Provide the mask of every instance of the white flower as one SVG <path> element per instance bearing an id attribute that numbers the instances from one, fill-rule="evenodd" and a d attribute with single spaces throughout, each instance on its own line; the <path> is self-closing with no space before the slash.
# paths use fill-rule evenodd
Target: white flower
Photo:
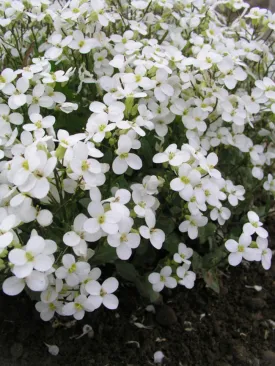
<path id="1" fill-rule="evenodd" d="M 243 229 L 244 234 L 252 236 L 250 235 L 253 235 L 255 233 L 262 238 L 264 238 L 264 239 L 268 237 L 268 232 L 262 227 L 263 225 L 262 221 L 261 223 L 259 217 L 255 212 L 251 211 L 249 211 L 247 215 L 248 215 L 249 223 L 244 224 Z"/>
<path id="2" fill-rule="evenodd" d="M 105 134 L 115 129 L 116 127 L 116 123 L 112 123 L 108 124 L 108 115 L 105 113 L 102 113 L 98 114 L 93 114 L 89 119 L 86 127 L 90 137 L 92 137 L 93 141 L 98 143 L 101 142 L 105 138 Z"/>
<path id="3" fill-rule="evenodd" d="M 77 320 L 82 320 L 85 314 L 85 311 L 90 312 L 94 311 L 96 309 L 95 308 L 90 298 L 88 298 L 84 295 L 80 295 L 75 298 L 73 302 L 68 303 L 63 306 L 62 311 L 62 315 L 70 316 L 73 315 L 73 317 Z"/>
<path id="4" fill-rule="evenodd" d="M 1 73 L 0 78 L 0 90 L 2 90 L 2 92 L 6 94 L 6 90 L 9 90 L 10 88 L 11 83 L 17 76 L 16 72 L 9 68 L 5 68 Z"/>
<path id="5" fill-rule="evenodd" d="M 172 166 L 179 166 L 184 162 L 188 161 L 190 158 L 190 154 L 187 152 L 178 150 L 177 145 L 175 144 L 171 144 L 166 148 L 164 152 L 158 153 L 153 157 L 153 162 L 158 164 L 161 163 L 168 162 Z"/>
<path id="6" fill-rule="evenodd" d="M 56 277 L 59 279 L 65 279 L 66 283 L 70 286 L 73 287 L 78 285 L 82 280 L 82 278 L 85 278 L 88 274 L 90 270 L 90 266 L 88 263 L 84 262 L 76 262 L 74 256 L 70 254 L 65 254 L 62 258 L 62 262 L 63 266 L 59 267 L 55 272 Z"/>
<path id="7" fill-rule="evenodd" d="M 75 21 L 79 17 L 88 10 L 88 4 L 86 3 L 81 4 L 81 1 L 79 0 L 73 0 L 66 4 L 69 5 L 65 8 L 63 10 L 61 14 L 62 18 L 65 19 L 70 19 Z"/>
<path id="8" fill-rule="evenodd" d="M 11 113 L 10 115 L 10 108 L 5 104 L 0 104 L 0 122 L 5 123 L 11 123 L 15 125 L 21 125 L 23 122 L 23 118 L 22 114 L 18 113 Z"/>
<path id="9" fill-rule="evenodd" d="M 234 241 L 236 240 L 231 239 L 227 240 L 225 244 L 226 249 L 230 252 L 231 252 L 228 258 L 229 263 L 233 266 L 237 266 L 241 262 L 243 258 L 249 261 L 259 260 L 258 259 L 259 257 L 261 252 L 257 249 L 249 247 L 252 241 L 251 236 L 244 234 L 242 234 L 239 239 L 239 242 Z"/>
<path id="10" fill-rule="evenodd" d="M 36 311 L 37 310 L 40 314 L 40 318 L 44 321 L 48 321 L 52 319 L 56 313 L 60 315 L 62 315 L 62 307 L 63 305 L 61 301 L 54 301 L 46 303 L 42 301 L 40 301 L 35 304 Z"/>
<path id="11" fill-rule="evenodd" d="M 113 294 L 118 288 L 119 284 L 116 278 L 112 277 L 110 277 L 103 282 L 101 286 L 98 281 L 93 280 L 88 282 L 85 287 L 86 291 L 90 294 L 89 299 L 93 305 L 95 309 L 99 308 L 102 304 L 107 308 L 113 310 L 117 308 L 118 306 L 118 298 Z"/>
<path id="12" fill-rule="evenodd" d="M 192 196 L 193 192 L 193 187 L 197 185 L 200 181 L 201 177 L 201 175 L 199 171 L 194 169 L 188 164 L 185 163 L 180 166 L 178 173 L 179 177 L 174 179 L 170 182 L 170 186 L 172 190 L 179 192 L 180 192 L 180 196 L 184 199 L 187 200 Z"/>
<path id="13" fill-rule="evenodd" d="M 266 270 L 270 269 L 271 266 L 272 252 L 270 248 L 268 248 L 268 241 L 266 238 L 258 237 L 256 240 L 257 245 L 259 249 L 261 252 L 261 262 L 264 269 Z"/>
<path id="14" fill-rule="evenodd" d="M 196 129 L 201 132 L 202 132 L 206 131 L 207 127 L 205 120 L 208 116 L 208 112 L 203 111 L 201 108 L 197 107 L 192 109 L 191 114 L 182 117 L 182 120 L 185 127 L 191 130 Z"/>
<path id="15" fill-rule="evenodd" d="M 268 191 L 275 192 L 275 180 L 271 174 L 268 174 L 268 179 L 266 182 L 265 181 L 263 186 L 264 188 L 264 189 Z"/>
<path id="16" fill-rule="evenodd" d="M 132 232 L 131 231 L 134 222 L 132 218 L 128 217 L 122 219 L 119 225 L 119 232 L 116 234 L 108 235 L 107 240 L 109 245 L 116 248 L 116 252 L 119 258 L 123 260 L 129 259 L 132 253 L 132 249 L 134 249 L 138 247 L 140 243 L 140 238 L 139 234 Z"/>
<path id="17" fill-rule="evenodd" d="M 90 186 L 94 186 L 96 178 L 96 175 L 100 174 L 102 171 L 101 165 L 97 160 L 88 158 L 89 154 L 89 150 L 87 144 L 81 141 L 79 141 L 74 145 L 73 150 L 73 157 L 70 163 L 70 166 L 73 172 L 80 176 L 82 176 L 86 183 L 90 185 Z"/>
<path id="18" fill-rule="evenodd" d="M 256 87 L 265 92 L 265 96 L 268 98 L 273 99 L 275 99 L 275 84 L 273 80 L 268 77 L 264 77 L 263 80 L 257 80 L 255 83 Z"/>
<path id="19" fill-rule="evenodd" d="M 227 208 L 222 206 L 218 208 L 216 207 L 211 210 L 210 215 L 211 219 L 214 221 L 218 220 L 218 222 L 220 225 L 224 225 L 225 222 L 229 219 L 231 215 L 231 211 Z"/>
<path id="20" fill-rule="evenodd" d="M 217 164 L 218 162 L 218 158 L 216 154 L 214 153 L 210 153 L 207 157 L 200 160 L 200 167 L 206 171 L 207 171 L 210 176 L 216 178 L 216 179 L 220 179 L 221 178 L 221 174 L 218 170 L 214 168 Z"/>
<path id="21" fill-rule="evenodd" d="M 65 102 L 63 103 L 59 106 L 60 110 L 67 114 L 71 113 L 76 110 L 78 109 L 78 104 L 76 103 Z"/>
<path id="22" fill-rule="evenodd" d="M 91 234 L 97 233 L 100 229 L 104 232 L 111 235 L 118 233 L 118 223 L 121 218 L 120 214 L 116 211 L 110 210 L 105 212 L 103 205 L 99 202 L 91 202 L 88 207 L 88 212 L 92 218 L 88 219 L 84 224 L 84 230 Z"/>
<path id="23" fill-rule="evenodd" d="M 132 196 L 135 203 L 134 210 L 138 217 L 145 217 L 148 210 L 152 210 L 152 208 L 154 205 L 156 201 L 155 197 L 152 196 L 147 194 L 142 193 L 142 191 L 138 190 L 134 190 Z"/>
<path id="24" fill-rule="evenodd" d="M 243 186 L 240 185 L 236 186 L 235 187 L 231 181 L 226 181 L 226 190 L 228 193 L 228 199 L 229 203 L 233 206 L 237 206 L 239 200 L 243 201 L 244 200 L 244 196 L 245 190 Z"/>
<path id="25" fill-rule="evenodd" d="M 118 141 L 118 149 L 116 150 L 116 154 L 118 155 L 114 160 L 112 166 L 114 173 L 119 175 L 125 173 L 128 168 L 128 166 L 133 169 L 137 170 L 141 169 L 142 165 L 142 162 L 140 158 L 136 154 L 130 153 L 130 151 L 133 147 L 133 143 L 131 139 L 126 135 L 121 135 Z"/>
<path id="26" fill-rule="evenodd" d="M 41 226 L 46 227 L 52 224 L 53 220 L 53 216 L 52 212 L 46 209 L 45 209 L 38 211 L 37 218 L 36 216 L 37 221 Z"/>
<path id="27" fill-rule="evenodd" d="M 41 74 L 45 77 L 42 80 L 43 83 L 45 84 L 49 84 L 57 82 L 65 82 L 69 80 L 69 78 L 66 74 L 65 76 L 65 71 L 61 70 L 51 73 L 45 73 Z"/>
<path id="28" fill-rule="evenodd" d="M 92 102 L 89 107 L 90 111 L 94 112 L 94 113 L 102 115 L 102 114 L 106 114 L 109 121 L 112 122 L 117 122 L 122 120 L 124 116 L 125 105 L 122 102 L 114 101 L 110 104 L 108 100 L 106 100 L 106 104 L 96 101 Z"/>
<path id="29" fill-rule="evenodd" d="M 27 103 L 27 98 L 26 94 L 25 94 L 29 87 L 29 80 L 23 77 L 22 77 L 18 79 L 16 83 L 16 87 L 15 88 L 13 84 L 9 84 L 9 85 L 10 86 L 5 88 L 5 94 L 10 95 L 8 102 L 9 107 L 14 110 L 17 109 Z"/>
<path id="30" fill-rule="evenodd" d="M 100 45 L 99 41 L 94 38 L 85 38 L 83 33 L 79 30 L 75 30 L 73 33 L 73 39 L 69 44 L 68 46 L 73 49 L 75 50 L 79 50 L 80 53 L 85 54 L 90 52 L 91 50 L 92 49 L 100 46 Z"/>
<path id="31" fill-rule="evenodd" d="M 179 230 L 182 232 L 187 232 L 190 239 L 194 240 L 195 239 L 198 237 L 198 228 L 206 225 L 209 219 L 201 214 L 196 214 L 198 215 L 192 215 L 187 217 L 187 220 L 181 223 L 179 227 Z"/>
<path id="32" fill-rule="evenodd" d="M 86 241 L 93 241 L 93 236 L 85 231 L 84 228 L 84 224 L 87 220 L 88 219 L 85 215 L 81 213 L 75 217 L 73 225 L 73 230 L 68 232 L 64 234 L 63 239 L 63 241 L 67 246 L 72 247 L 76 255 L 85 257 L 87 253 L 87 245 Z"/>
<path id="33" fill-rule="evenodd" d="M 24 278 L 30 275 L 34 269 L 41 272 L 45 272 L 49 270 L 52 266 L 54 262 L 54 258 L 50 255 L 56 251 L 56 246 L 55 242 L 51 241 L 45 241 L 42 237 L 34 235 L 30 238 L 26 245 L 23 249 L 14 249 L 10 251 L 9 256 L 9 261 L 13 264 L 12 271 L 15 276 L 19 278 Z"/>
<path id="34" fill-rule="evenodd" d="M 36 112 L 34 110 L 38 105 L 38 107 L 49 108 L 53 106 L 54 102 L 54 100 L 49 96 L 45 94 L 46 90 L 46 89 L 45 85 L 41 84 L 37 84 L 33 89 L 32 91 L 32 95 L 28 94 L 27 97 L 27 103 L 29 106 L 29 115 Z"/>
<path id="35" fill-rule="evenodd" d="M 13 296 L 17 295 L 22 292 L 25 287 L 26 284 L 33 291 L 43 291 L 47 288 L 48 282 L 48 280 L 46 274 L 33 270 L 31 274 L 27 277 L 23 279 L 24 278 L 19 278 L 15 276 L 10 277 L 5 280 L 3 284 L 3 292 L 9 296 Z"/>
<path id="36" fill-rule="evenodd" d="M 133 41 L 131 41 L 134 35 L 134 32 L 130 30 L 126 30 L 128 31 L 124 32 L 123 36 L 116 34 L 111 35 L 111 40 L 115 43 L 115 47 L 114 48 L 116 52 L 121 53 L 123 54 L 127 49 L 131 49 L 131 46 Z"/>
<path id="37" fill-rule="evenodd" d="M 226 56 L 221 62 L 219 62 L 217 66 L 222 73 L 222 77 L 221 79 L 224 83 L 227 88 L 231 90 L 235 88 L 237 84 L 238 81 L 243 81 L 247 78 L 247 73 L 240 67 L 235 67 L 234 63 L 230 56 Z"/>
<path id="38" fill-rule="evenodd" d="M 135 68 L 134 73 L 124 73 L 121 78 L 123 83 L 127 84 L 131 84 L 131 88 L 135 89 L 138 87 L 142 88 L 144 90 L 149 90 L 155 87 L 156 83 L 155 81 L 150 79 L 151 78 L 146 77 L 147 70 L 144 66 L 140 65 Z"/>
<path id="39" fill-rule="evenodd" d="M 212 50 L 210 45 L 205 45 L 198 54 L 197 56 L 197 60 L 195 60 L 195 65 L 201 69 L 199 70 L 206 70 L 211 68 L 213 64 L 216 64 L 222 61 L 222 56 Z"/>
<path id="40" fill-rule="evenodd" d="M 177 282 L 175 278 L 171 276 L 172 272 L 172 268 L 170 266 L 166 266 L 161 269 L 160 273 L 155 272 L 150 274 L 148 277 L 149 282 L 153 285 L 153 289 L 155 292 L 159 292 L 163 290 L 164 287 L 170 288 L 174 288 L 177 286 Z"/>
<path id="41" fill-rule="evenodd" d="M 168 73 L 166 70 L 162 69 L 158 69 L 156 73 L 156 86 L 154 90 L 154 94 L 156 98 L 159 102 L 163 102 L 167 100 L 167 98 L 172 97 L 174 94 L 174 88 L 169 83 Z"/>
<path id="42" fill-rule="evenodd" d="M 12 242 L 14 237 L 12 231 L 11 231 L 17 224 L 17 219 L 15 215 L 14 214 L 8 215 L 7 215 L 6 211 L 2 208 L 0 208 L 0 250 L 5 248 L 9 246 Z"/>
<path id="43" fill-rule="evenodd" d="M 40 114 L 34 113 L 35 114 L 31 114 L 30 117 L 29 117 L 32 123 L 30 124 L 24 124 L 23 128 L 27 131 L 33 131 L 40 130 L 46 128 L 52 127 L 54 125 L 55 121 L 55 117 L 53 116 L 48 116 L 43 118 Z"/>
<path id="44" fill-rule="evenodd" d="M 182 264 L 184 265 L 178 267 L 177 270 L 177 276 L 181 279 L 177 281 L 179 282 L 178 283 L 184 286 L 189 289 L 193 288 L 194 287 L 194 283 L 196 279 L 196 275 L 194 272 L 190 271 L 189 270 L 190 264 L 186 263 Z"/>
<path id="45" fill-rule="evenodd" d="M 188 259 L 193 255 L 193 249 L 189 248 L 183 243 L 179 243 L 178 248 L 178 252 L 174 254 L 174 256 L 173 258 L 175 262 L 180 263 L 185 263 L 189 264 L 192 262 Z"/>
<path id="46" fill-rule="evenodd" d="M 161 249 L 162 245 L 165 240 L 165 234 L 161 229 L 155 228 L 156 223 L 156 219 L 154 214 L 151 210 L 150 213 L 145 218 L 147 226 L 143 225 L 139 228 L 140 235 L 145 239 L 149 239 L 152 245 L 157 249 Z"/>

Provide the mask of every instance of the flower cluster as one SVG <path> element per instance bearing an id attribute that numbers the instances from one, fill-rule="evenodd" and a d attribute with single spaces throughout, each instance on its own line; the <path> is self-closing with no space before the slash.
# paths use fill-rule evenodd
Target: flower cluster
<path id="1" fill-rule="evenodd" d="M 268 235 L 257 214 L 265 210 L 263 215 L 268 215 L 275 192 L 275 180 L 272 174 L 275 156 L 275 63 L 275 16 L 269 11 L 250 7 L 242 0 L 149 0 L 135 1 L 83 0 L 55 1 L 51 0 L 7 1 L 0 0 L 0 56 L 1 60 L 0 89 L 0 268 L 4 275 L 3 290 L 7 295 L 17 295 L 27 286 L 30 290 L 39 292 L 41 300 L 35 305 L 43 320 L 50 320 L 55 313 L 80 318 L 103 305 L 109 309 L 117 309 L 118 299 L 114 292 L 120 287 L 115 275 L 136 283 L 141 292 L 151 298 L 151 291 L 160 292 L 164 287 L 173 288 L 180 284 L 187 288 L 193 288 L 195 279 L 216 267 L 227 257 L 231 265 L 238 265 L 242 259 L 260 261 L 265 269 L 270 268 L 272 252 L 268 247 Z M 109 263 L 113 275 L 108 278 L 100 266 Z M 246 215 L 249 206 L 248 221 L 244 226 L 242 234 L 238 225 Z"/>
<path id="2" fill-rule="evenodd" d="M 239 238 L 238 242 L 232 239 L 227 240 L 225 244 L 227 250 L 231 252 L 228 258 L 229 262 L 232 266 L 237 266 L 244 259 L 248 261 L 261 261 L 264 269 L 269 269 L 271 266 L 272 251 L 268 248 L 268 232 L 261 226 L 264 225 L 260 222 L 259 217 L 255 212 L 249 210 L 248 215 L 249 222 L 244 224 L 243 228 L 243 232 Z M 252 237 L 255 233 L 257 236 L 256 240 L 252 241 Z"/>

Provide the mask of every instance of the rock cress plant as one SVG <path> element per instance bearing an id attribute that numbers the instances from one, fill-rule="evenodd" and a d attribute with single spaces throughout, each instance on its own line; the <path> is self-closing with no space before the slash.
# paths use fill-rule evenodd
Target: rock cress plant
<path id="1" fill-rule="evenodd" d="M 119 302 L 115 293 L 120 286 L 116 278 L 133 282 L 141 293 L 153 301 L 165 287 L 175 288 L 178 284 L 191 289 L 197 276 L 203 277 L 209 286 L 218 291 L 218 266 L 228 263 L 234 267 L 244 260 L 262 262 L 264 269 L 270 269 L 272 252 L 268 247 L 268 233 L 263 227 L 262 218 L 269 214 L 275 192 L 274 162 L 275 156 L 275 65 L 275 16 L 267 10 L 252 8 L 242 0 L 85 0 L 55 1 L 47 0 L 0 1 L 0 255 L 1 278 L 6 295 L 17 295 L 25 289 L 30 293 L 37 292 L 41 300 L 35 305 L 43 320 L 50 320 L 55 314 L 71 316 L 78 320 L 103 305 L 109 309 L 116 309 Z"/>

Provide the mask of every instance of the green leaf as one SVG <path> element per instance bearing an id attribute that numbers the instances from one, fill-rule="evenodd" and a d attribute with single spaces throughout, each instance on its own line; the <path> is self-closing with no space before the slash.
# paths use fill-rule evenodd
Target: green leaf
<path id="1" fill-rule="evenodd" d="M 178 244 L 180 243 L 180 239 L 177 233 L 173 232 L 167 236 L 163 246 L 163 248 L 169 252 L 169 253 L 173 254 L 177 252 L 178 248 Z"/>
<path id="2" fill-rule="evenodd" d="M 200 228 L 199 229 L 199 239 L 201 244 L 203 244 L 207 242 L 209 237 L 213 236 L 216 230 L 216 225 L 214 223 L 210 222 L 205 226 Z"/>
<path id="3" fill-rule="evenodd" d="M 141 296 L 148 298 L 151 302 L 154 302 L 158 300 L 160 296 L 160 294 L 155 292 L 152 287 L 152 284 L 148 282 L 148 277 L 147 275 L 143 277 L 139 275 L 134 266 L 130 263 L 124 261 L 118 260 L 115 262 L 117 273 L 124 279 L 135 284 Z"/>
<path id="4" fill-rule="evenodd" d="M 103 244 L 105 245 L 100 245 L 98 249 L 96 249 L 96 253 L 95 254 L 91 259 L 91 263 L 94 264 L 98 265 L 107 263 L 112 262 L 117 258 L 116 249 L 108 245 L 107 245 Z"/>
<path id="5" fill-rule="evenodd" d="M 198 253 L 194 251 L 193 254 L 192 259 L 191 257 L 192 267 L 193 271 L 197 273 L 200 272 L 203 267 L 203 259 Z"/>
<path id="6" fill-rule="evenodd" d="M 144 277 L 138 281 L 136 283 L 137 288 L 141 296 L 148 298 L 152 303 L 157 302 L 160 297 L 160 293 L 154 291 L 151 283 L 150 284 L 147 277 L 148 276 Z"/>
<path id="7" fill-rule="evenodd" d="M 117 273 L 124 279 L 131 282 L 136 283 L 139 279 L 139 273 L 138 273 L 133 265 L 134 264 L 129 263 L 125 261 L 120 260 L 116 260 L 115 264 L 116 266 Z"/>
<path id="8" fill-rule="evenodd" d="M 140 147 L 141 154 L 145 157 L 144 162 L 147 166 L 148 167 L 152 167 L 153 163 L 152 161 L 153 153 L 152 146 L 146 138 L 143 138 L 141 141 L 141 149 Z"/>
<path id="9" fill-rule="evenodd" d="M 227 254 L 225 247 L 223 245 L 219 247 L 209 253 L 203 257 L 202 264 L 203 268 L 207 270 L 218 265 L 220 263 L 226 258 Z"/>
<path id="10" fill-rule="evenodd" d="M 207 286 L 208 287 L 212 289 L 214 291 L 219 294 L 220 293 L 220 289 L 219 280 L 216 270 L 210 270 L 208 271 L 204 271 L 203 276 L 205 282 Z"/>
<path id="11" fill-rule="evenodd" d="M 161 216 L 157 218 L 157 222 L 156 227 L 164 231 L 166 235 L 168 235 L 174 231 L 175 227 L 175 223 L 173 219 L 168 217 L 162 216 Z"/>

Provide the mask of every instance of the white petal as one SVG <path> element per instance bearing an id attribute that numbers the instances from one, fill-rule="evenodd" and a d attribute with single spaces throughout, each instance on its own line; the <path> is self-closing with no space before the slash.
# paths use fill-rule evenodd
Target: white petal
<path id="1" fill-rule="evenodd" d="M 24 265 L 27 261 L 26 255 L 26 251 L 21 249 L 13 249 L 9 254 L 8 259 L 9 257 L 9 261 L 15 265 Z"/>
<path id="2" fill-rule="evenodd" d="M 13 240 L 13 234 L 11 232 L 7 232 L 2 235 L 0 235 L 0 248 L 2 249 L 7 247 Z"/>
<path id="3" fill-rule="evenodd" d="M 65 316 L 70 316 L 74 314 L 75 314 L 76 310 L 75 303 L 73 302 L 69 303 L 68 303 L 63 306 L 62 310 L 62 314 L 67 315 Z"/>
<path id="4" fill-rule="evenodd" d="M 226 241 L 225 246 L 228 251 L 233 252 L 237 252 L 238 248 L 238 244 L 235 240 L 231 239 L 230 239 Z"/>
<path id="5" fill-rule="evenodd" d="M 90 295 L 89 300 L 94 307 L 96 309 L 100 307 L 103 301 L 103 298 L 101 296 L 97 295 L 95 296 L 91 296 Z"/>
<path id="6" fill-rule="evenodd" d="M 102 287 L 105 291 L 106 292 L 110 294 L 111 293 L 115 292 L 118 288 L 119 284 L 116 278 L 112 277 L 110 277 L 103 282 Z"/>
<path id="7" fill-rule="evenodd" d="M 125 159 L 121 159 L 120 157 L 116 157 L 113 162 L 112 167 L 113 170 L 115 174 L 119 175 L 125 173 L 128 167 L 128 165 Z"/>
<path id="8" fill-rule="evenodd" d="M 32 253 L 33 254 L 38 254 L 42 252 L 44 250 L 45 246 L 45 240 L 40 236 L 35 235 L 30 238 L 26 246 L 26 250 L 28 253 L 28 251 Z"/>
<path id="9" fill-rule="evenodd" d="M 259 222 L 259 217 L 255 212 L 251 211 L 249 211 L 247 215 L 248 215 L 248 218 L 251 223 L 254 223 Z"/>
<path id="10" fill-rule="evenodd" d="M 117 308 L 119 303 L 118 299 L 115 295 L 111 294 L 108 294 L 103 297 L 103 305 L 107 308 L 113 310 Z"/>
<path id="11" fill-rule="evenodd" d="M 237 266 L 242 260 L 242 254 L 238 252 L 234 252 L 236 253 L 231 253 L 228 258 L 229 263 L 233 266 Z"/>
<path id="12" fill-rule="evenodd" d="M 63 242 L 68 246 L 73 247 L 79 244 L 79 243 L 81 239 L 78 234 L 77 234 L 73 231 L 69 231 L 71 232 L 67 232 L 63 237 Z"/>
<path id="13" fill-rule="evenodd" d="M 65 267 L 66 268 L 70 268 L 75 262 L 75 257 L 71 254 L 65 254 L 62 258 L 62 262 Z"/>
<path id="14" fill-rule="evenodd" d="M 41 255 L 36 256 L 34 262 L 34 267 L 37 271 L 44 272 L 48 271 L 52 266 L 54 262 L 54 260 L 49 256 L 43 254 L 39 254 Z"/>
<path id="15" fill-rule="evenodd" d="M 35 271 L 33 271 L 31 275 L 26 278 L 26 283 L 29 288 L 34 291 L 41 291 L 45 290 L 48 284 L 48 280 L 46 276 L 42 273 Z"/>
<path id="16" fill-rule="evenodd" d="M 7 278 L 4 282 L 2 288 L 4 293 L 10 296 L 14 296 L 19 294 L 20 293 L 21 293 L 25 286 L 25 281 L 14 276 Z"/>
<path id="17" fill-rule="evenodd" d="M 87 292 L 91 295 L 95 296 L 100 295 L 101 287 L 101 286 L 98 281 L 93 280 L 91 281 L 90 281 L 86 284 L 85 288 Z"/>

